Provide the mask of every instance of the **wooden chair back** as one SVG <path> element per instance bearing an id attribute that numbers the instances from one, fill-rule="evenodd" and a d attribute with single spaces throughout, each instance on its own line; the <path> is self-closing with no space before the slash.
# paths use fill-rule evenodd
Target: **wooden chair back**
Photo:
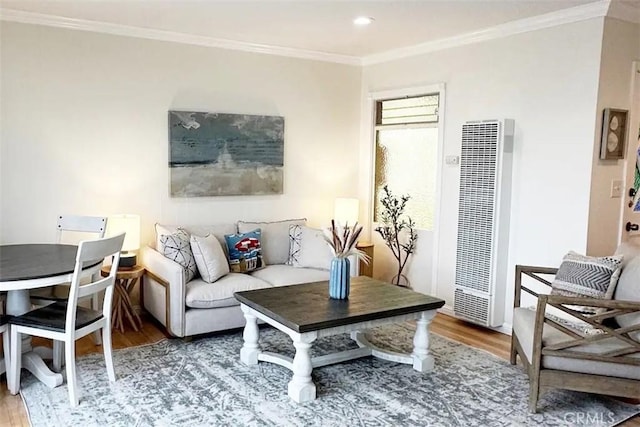
<path id="1" fill-rule="evenodd" d="M 73 333 L 75 326 L 78 299 L 84 297 L 97 294 L 104 290 L 105 292 L 102 307 L 102 315 L 110 321 L 106 323 L 110 325 L 111 309 L 114 287 L 121 249 L 124 241 L 125 232 L 112 237 L 93 240 L 81 241 L 78 246 L 74 272 L 71 283 L 69 297 L 67 306 L 66 325 L 65 329 L 67 333 Z M 99 274 L 93 275 L 92 279 L 87 283 L 81 283 L 81 277 L 83 268 L 87 265 L 108 257 L 112 257 L 112 262 L 109 275 L 103 278 Z"/>

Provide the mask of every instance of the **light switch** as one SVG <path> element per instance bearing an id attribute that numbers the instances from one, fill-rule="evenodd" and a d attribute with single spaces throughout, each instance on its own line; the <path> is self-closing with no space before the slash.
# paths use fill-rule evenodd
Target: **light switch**
<path id="1" fill-rule="evenodd" d="M 623 185 L 623 181 L 621 180 L 611 180 L 610 198 L 618 198 L 622 197 Z"/>

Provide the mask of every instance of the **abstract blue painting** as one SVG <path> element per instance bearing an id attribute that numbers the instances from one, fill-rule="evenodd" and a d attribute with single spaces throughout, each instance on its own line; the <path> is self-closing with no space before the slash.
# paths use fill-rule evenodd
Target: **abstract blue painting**
<path id="1" fill-rule="evenodd" d="M 283 194 L 284 143 L 284 117 L 268 116 L 178 111 L 169 111 L 169 145 L 170 193 L 172 197 L 192 197 Z"/>

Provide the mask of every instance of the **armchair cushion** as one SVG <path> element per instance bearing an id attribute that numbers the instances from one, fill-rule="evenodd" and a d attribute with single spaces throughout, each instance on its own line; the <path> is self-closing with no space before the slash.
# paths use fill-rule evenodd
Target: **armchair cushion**
<path id="1" fill-rule="evenodd" d="M 640 380 L 640 370 L 638 366 L 616 363 L 552 356 L 542 356 L 542 364 L 543 368 L 565 371 Z M 516 307 L 513 314 L 513 332 L 516 336 L 529 362 L 531 362 L 533 353 L 533 343 L 535 320 L 535 312 L 525 308 Z M 614 338 L 608 338 L 603 340 L 586 345 L 575 346 L 572 350 L 585 353 L 600 354 L 624 347 L 624 343 Z M 545 347 L 571 340 L 570 336 L 546 324 L 543 326 L 542 343 Z M 640 358 L 640 354 L 636 354 L 629 357 Z"/>
<path id="2" fill-rule="evenodd" d="M 620 274 L 623 255 L 618 255 L 603 257 L 594 257 L 581 255 L 571 251 L 564 258 L 553 281 L 551 294 L 576 297 L 587 297 L 603 299 L 611 299 Z M 576 307 L 577 310 L 587 313 L 596 313 L 592 307 Z"/>
<path id="3" fill-rule="evenodd" d="M 630 260 L 623 270 L 614 294 L 615 300 L 640 302 L 640 256 L 636 256 Z M 615 318 L 616 322 L 622 327 L 628 327 L 640 324 L 640 312 L 636 312 L 617 316 Z M 629 334 L 629 335 L 640 342 L 640 330 Z"/>

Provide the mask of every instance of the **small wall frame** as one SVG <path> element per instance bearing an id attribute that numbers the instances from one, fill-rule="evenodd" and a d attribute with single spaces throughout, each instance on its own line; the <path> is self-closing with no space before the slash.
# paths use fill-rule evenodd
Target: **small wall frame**
<path id="1" fill-rule="evenodd" d="M 603 116 L 601 142 L 600 159 L 607 160 L 623 159 L 625 157 L 628 115 L 628 111 L 619 109 L 605 108 L 603 112 Z"/>

